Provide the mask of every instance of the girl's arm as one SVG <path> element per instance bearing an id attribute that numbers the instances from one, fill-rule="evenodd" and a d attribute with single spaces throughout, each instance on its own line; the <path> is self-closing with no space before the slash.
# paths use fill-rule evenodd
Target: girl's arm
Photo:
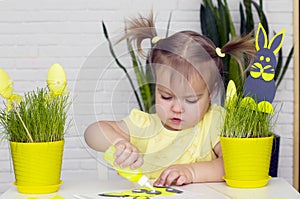
<path id="1" fill-rule="evenodd" d="M 129 166 L 133 169 L 140 167 L 143 163 L 143 159 L 138 150 L 135 146 L 130 143 L 130 138 L 129 131 L 124 121 L 99 121 L 90 125 L 85 131 L 84 135 L 86 143 L 93 149 L 97 151 L 105 151 L 110 145 L 115 145 L 117 150 L 114 155 L 115 156 L 115 160 L 114 164 L 123 167 Z"/>
<path id="2" fill-rule="evenodd" d="M 97 151 L 105 151 L 109 146 L 117 144 L 117 142 L 121 140 L 125 140 L 129 142 L 130 138 L 127 126 L 126 125 L 123 121 L 97 121 L 99 122 L 92 123 L 85 131 L 84 135 L 86 143 L 93 149 Z"/>
<path id="3" fill-rule="evenodd" d="M 191 164 L 192 172 L 194 173 L 193 182 L 199 182 L 218 181 L 223 181 L 222 177 L 224 176 L 224 169 L 222 153 L 221 148 L 221 144 L 219 143 L 214 147 L 214 151 L 218 158 L 211 161 L 195 163 Z"/>
<path id="4" fill-rule="evenodd" d="M 180 185 L 187 184 L 195 182 L 206 182 L 219 181 L 223 181 L 222 176 L 223 178 L 224 172 L 223 161 L 221 147 L 219 142 L 215 147 L 214 150 L 218 158 L 211 161 L 200 162 L 189 164 L 183 164 L 173 165 L 164 170 L 160 176 L 153 185 L 160 186 L 169 186 L 172 184 Z"/>

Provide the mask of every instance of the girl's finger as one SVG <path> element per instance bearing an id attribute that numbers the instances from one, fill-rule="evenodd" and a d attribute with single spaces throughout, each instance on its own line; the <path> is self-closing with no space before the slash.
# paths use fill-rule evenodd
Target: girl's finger
<path id="1" fill-rule="evenodd" d="M 158 179 L 154 184 L 156 186 L 165 186 L 166 181 L 167 177 L 169 174 L 170 170 L 167 169 L 163 171 Z"/>
<path id="2" fill-rule="evenodd" d="M 171 171 L 167 177 L 165 181 L 165 186 L 169 186 L 173 184 L 174 180 L 176 183 L 176 180 L 180 177 L 179 173 L 175 171 Z"/>
<path id="3" fill-rule="evenodd" d="M 122 143 L 116 145 L 116 151 L 114 155 L 115 158 L 119 157 L 121 155 L 125 148 L 125 144 L 120 144 Z"/>
<path id="4" fill-rule="evenodd" d="M 176 185 L 179 186 L 184 184 L 188 181 L 187 180 L 186 176 L 182 175 L 180 176 L 179 177 L 176 182 Z"/>
<path id="5" fill-rule="evenodd" d="M 117 155 L 116 153 L 116 157 L 115 162 L 118 164 L 116 165 L 120 165 L 130 157 L 132 153 L 132 150 L 131 149 L 126 147 L 124 150 L 120 151 L 121 152 Z"/>
<path id="6" fill-rule="evenodd" d="M 130 165 L 131 169 L 136 169 L 142 166 L 144 161 L 143 160 L 142 156 L 139 154 L 137 159 L 132 165 L 131 163 L 131 167 Z"/>
<path id="7" fill-rule="evenodd" d="M 123 159 L 119 159 L 123 161 L 120 162 L 120 167 L 126 167 L 134 163 L 138 159 L 139 155 L 137 153 L 133 152 L 126 154 L 124 154 L 124 156 L 122 156 L 122 158 L 124 157 L 124 159 Z M 125 155 L 128 157 L 126 159 L 125 156 Z"/>

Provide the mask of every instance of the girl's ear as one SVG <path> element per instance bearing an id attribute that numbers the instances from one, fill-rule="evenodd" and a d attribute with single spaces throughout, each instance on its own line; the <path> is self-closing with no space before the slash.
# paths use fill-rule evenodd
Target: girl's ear
<path id="1" fill-rule="evenodd" d="M 256 50 L 258 51 L 263 48 L 267 48 L 267 42 L 268 40 L 267 35 L 265 30 L 261 24 L 262 23 L 259 23 L 258 28 L 258 30 L 256 36 L 256 44 L 255 42 Z"/>
<path id="2" fill-rule="evenodd" d="M 277 54 L 282 46 L 284 39 L 285 29 L 283 29 L 272 38 L 268 46 L 269 49 L 272 50 L 274 54 Z"/>

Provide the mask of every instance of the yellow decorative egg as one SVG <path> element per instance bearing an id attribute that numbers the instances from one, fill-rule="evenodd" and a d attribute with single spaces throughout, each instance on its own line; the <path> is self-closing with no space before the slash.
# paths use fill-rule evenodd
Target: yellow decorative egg
<path id="1" fill-rule="evenodd" d="M 66 85 L 66 75 L 64 70 L 60 64 L 53 64 L 50 68 L 48 72 L 47 79 L 48 88 L 49 88 L 51 92 L 55 95 L 62 95 L 63 91 L 64 92 Z"/>
<path id="2" fill-rule="evenodd" d="M 13 83 L 10 78 L 6 71 L 5 71 L 2 69 L 0 69 L 0 95 L 5 98 L 8 99 L 12 96 L 13 92 Z"/>

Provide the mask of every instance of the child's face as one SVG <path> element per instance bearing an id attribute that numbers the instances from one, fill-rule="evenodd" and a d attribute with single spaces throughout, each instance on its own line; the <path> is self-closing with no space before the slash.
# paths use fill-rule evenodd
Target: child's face
<path id="1" fill-rule="evenodd" d="M 156 72 L 156 111 L 162 122 L 167 129 L 172 130 L 179 130 L 186 129 L 192 127 L 200 121 L 208 110 L 210 102 L 210 96 L 209 91 L 205 83 L 202 78 L 198 75 L 194 75 L 189 81 L 187 80 L 179 74 L 172 74 L 171 76 L 170 70 L 161 69 Z"/>

